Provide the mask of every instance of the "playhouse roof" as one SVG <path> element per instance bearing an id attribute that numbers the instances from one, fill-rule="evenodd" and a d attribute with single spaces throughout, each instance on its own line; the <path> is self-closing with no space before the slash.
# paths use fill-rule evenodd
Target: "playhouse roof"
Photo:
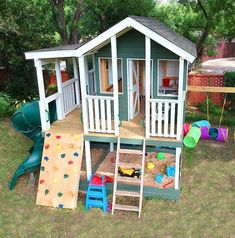
<path id="1" fill-rule="evenodd" d="M 148 17 L 134 16 L 129 16 L 134 19 L 148 28 L 158 34 L 170 41 L 181 48 L 185 50 L 189 53 L 196 57 L 197 55 L 196 48 L 195 44 L 186 38 L 179 34 L 174 31 L 168 27 L 164 24 L 157 20 L 153 18 Z"/>
<path id="2" fill-rule="evenodd" d="M 110 38 L 115 35 L 118 37 L 130 30 L 135 29 L 166 48 L 176 54 L 190 62 L 193 62 L 197 55 L 196 51 L 196 47 L 194 43 L 175 32 L 168 27 L 162 23 L 153 18 L 147 17 L 133 16 L 129 16 L 115 25 L 91 40 L 89 42 L 81 44 L 68 45 L 38 50 L 33 51 L 25 53 L 27 59 L 50 58 L 74 57 L 78 57 L 85 54 L 98 49 L 102 47 L 110 42 Z"/>

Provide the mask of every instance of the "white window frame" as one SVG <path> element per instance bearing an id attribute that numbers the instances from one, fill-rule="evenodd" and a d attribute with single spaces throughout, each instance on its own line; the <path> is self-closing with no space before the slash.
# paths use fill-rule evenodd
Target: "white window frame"
<path id="1" fill-rule="evenodd" d="M 165 97 L 169 97 L 176 98 L 178 97 L 178 93 L 177 95 L 172 94 L 168 94 L 160 93 L 160 77 L 159 72 L 160 74 L 159 66 L 159 64 L 160 66 L 159 61 L 178 61 L 179 64 L 179 59 L 157 59 L 157 96 Z"/>
<path id="2" fill-rule="evenodd" d="M 101 74 L 101 70 L 100 66 L 101 68 L 100 61 L 102 59 L 108 60 L 112 60 L 112 58 L 110 57 L 98 57 L 98 61 L 99 73 L 99 81 L 100 93 L 103 94 L 108 94 L 112 95 L 114 93 L 112 92 L 103 92 L 102 89 Z M 118 94 L 122 95 L 124 94 L 123 81 L 124 80 L 123 75 L 123 58 L 117 58 L 117 60 L 121 60 L 121 69 L 122 85 L 122 92 L 118 92 Z"/>

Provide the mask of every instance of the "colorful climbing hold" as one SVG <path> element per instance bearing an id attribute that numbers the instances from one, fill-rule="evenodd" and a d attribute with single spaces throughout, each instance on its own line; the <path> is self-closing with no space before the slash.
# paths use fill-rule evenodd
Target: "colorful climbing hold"
<path id="1" fill-rule="evenodd" d="M 59 192 L 58 195 L 58 197 L 62 197 L 63 193 Z"/>
<path id="2" fill-rule="evenodd" d="M 40 179 L 40 184 L 46 183 L 44 182 L 46 181 L 42 179 L 41 181 Z"/>
<path id="3" fill-rule="evenodd" d="M 47 133 L 46 136 L 49 137 L 51 136 L 51 133 Z"/>
<path id="4" fill-rule="evenodd" d="M 68 174 L 64 174 L 64 177 L 65 179 L 69 177 L 69 175 Z"/>
<path id="5" fill-rule="evenodd" d="M 59 204 L 58 207 L 59 208 L 63 208 L 63 204 Z"/>
<path id="6" fill-rule="evenodd" d="M 65 153 L 63 153 L 62 155 L 61 153 L 61 158 L 65 158 Z"/>
<path id="7" fill-rule="evenodd" d="M 60 136 L 56 136 L 56 139 L 60 139 L 62 137 Z"/>
<path id="8" fill-rule="evenodd" d="M 72 172 L 75 173 L 77 173 L 77 169 L 76 168 L 72 168 Z"/>
<path id="9" fill-rule="evenodd" d="M 69 144 L 69 148 L 73 149 L 74 147 L 74 145 L 73 144 Z"/>
<path id="10" fill-rule="evenodd" d="M 58 143 L 56 146 L 57 151 L 58 150 L 62 149 L 61 148 L 61 147 Z"/>
<path id="11" fill-rule="evenodd" d="M 72 165 L 73 163 L 73 161 L 71 160 L 67 162 L 69 163 L 67 164 Z"/>
<path id="12" fill-rule="evenodd" d="M 74 157 L 78 157 L 79 155 L 76 151 L 74 154 Z"/>
<path id="13" fill-rule="evenodd" d="M 49 144 L 47 144 L 46 146 L 45 144 L 45 149 L 49 149 Z"/>
<path id="14" fill-rule="evenodd" d="M 40 170 L 43 171 L 45 171 L 45 167 L 43 166 L 41 166 Z"/>
<path id="15" fill-rule="evenodd" d="M 45 194 L 46 196 L 49 192 L 49 190 L 47 189 L 45 189 Z"/>
<path id="16" fill-rule="evenodd" d="M 48 156 L 44 156 L 44 160 L 47 161 L 49 160 Z"/>
<path id="17" fill-rule="evenodd" d="M 59 182 L 58 181 L 57 179 L 53 179 L 53 183 L 55 184 Z"/>

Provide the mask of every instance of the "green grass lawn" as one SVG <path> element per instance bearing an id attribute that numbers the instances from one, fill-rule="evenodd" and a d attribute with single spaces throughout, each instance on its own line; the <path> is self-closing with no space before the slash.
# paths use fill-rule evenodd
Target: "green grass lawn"
<path id="1" fill-rule="evenodd" d="M 35 206 L 36 188 L 27 188 L 28 175 L 22 176 L 13 191 L 8 191 L 8 183 L 15 170 L 21 161 L 26 157 L 31 144 L 29 140 L 17 133 L 11 128 L 8 120 L 2 120 L 0 123 L 0 237 L 97 237 L 119 237 L 184 237 L 235 237 L 235 144 L 232 140 L 232 134 L 234 129 L 230 128 L 230 142 L 224 143 L 201 140 L 195 150 L 185 150 L 183 163 L 181 185 L 181 193 L 180 200 L 176 202 L 154 199 L 144 200 L 141 218 L 139 221 L 136 213 L 116 212 L 114 216 L 110 214 L 103 214 L 100 209 L 93 209 L 87 212 L 84 209 L 84 195 L 79 194 L 78 208 L 75 210 L 56 209 L 38 206 Z"/>

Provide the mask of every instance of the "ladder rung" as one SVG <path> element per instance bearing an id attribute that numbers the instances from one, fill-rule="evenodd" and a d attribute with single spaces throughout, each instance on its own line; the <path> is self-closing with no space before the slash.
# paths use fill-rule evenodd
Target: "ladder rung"
<path id="1" fill-rule="evenodd" d="M 119 153 L 128 154 L 135 154 L 142 155 L 143 153 L 143 151 L 137 150 L 125 149 L 121 149 L 120 148 Z"/>
<path id="2" fill-rule="evenodd" d="M 137 211 L 138 212 L 139 211 L 139 207 L 137 206 L 123 205 L 119 204 L 115 204 L 114 207 L 114 209 L 120 210 L 131 211 Z"/>
<path id="3" fill-rule="evenodd" d="M 137 164 L 129 163 L 119 162 L 118 165 L 120 167 L 126 168 L 130 168 L 141 169 L 142 167 L 142 165 L 141 164 Z"/>
<path id="4" fill-rule="evenodd" d="M 138 178 L 126 177 L 117 176 L 117 181 L 122 182 L 127 182 L 136 183 L 140 184 L 141 182 L 142 181 Z"/>
<path id="5" fill-rule="evenodd" d="M 140 193 L 138 192 L 129 191 L 123 190 L 116 190 L 116 194 L 117 196 L 121 196 L 136 197 L 140 197 Z"/>
<path id="6" fill-rule="evenodd" d="M 89 191 L 87 194 L 87 196 L 91 198 L 91 197 L 96 198 L 103 198 L 104 196 L 103 192 L 99 191 Z"/>

